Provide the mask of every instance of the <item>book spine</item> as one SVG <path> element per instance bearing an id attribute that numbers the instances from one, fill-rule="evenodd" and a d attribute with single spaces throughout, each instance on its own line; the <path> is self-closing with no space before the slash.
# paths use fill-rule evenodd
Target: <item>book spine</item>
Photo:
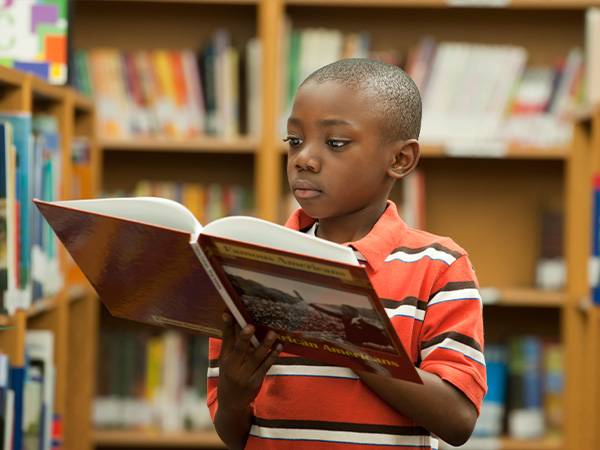
<path id="1" fill-rule="evenodd" d="M 13 450 L 21 450 L 23 447 L 24 405 L 24 396 L 26 377 L 26 367 L 12 366 L 10 369 L 10 386 L 14 393 L 14 401 L 13 432 Z"/>
<path id="2" fill-rule="evenodd" d="M 592 235 L 591 239 L 592 243 L 591 254 L 588 266 L 588 273 L 590 289 L 590 295 L 594 304 L 600 304 L 600 174 L 594 174 L 592 181 Z"/>
<path id="3" fill-rule="evenodd" d="M 242 328 L 246 326 L 247 322 L 240 312 L 229 294 L 223 285 L 210 263 L 208 258 L 200 246 L 197 242 L 192 241 L 191 244 L 194 251 L 198 257 L 203 267 L 206 271 L 214 285 L 228 307 L 231 313 Z M 254 346 L 258 346 L 259 342 L 254 335 L 251 340 L 251 341 Z"/>

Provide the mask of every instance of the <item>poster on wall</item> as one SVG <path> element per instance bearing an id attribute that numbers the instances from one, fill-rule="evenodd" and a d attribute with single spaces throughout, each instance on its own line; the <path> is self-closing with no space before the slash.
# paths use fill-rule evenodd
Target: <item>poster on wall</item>
<path id="1" fill-rule="evenodd" d="M 30 72 L 52 84 L 62 85 L 67 83 L 68 71 L 67 57 L 68 49 L 68 0 L 0 0 L 0 64 L 22 71 Z"/>

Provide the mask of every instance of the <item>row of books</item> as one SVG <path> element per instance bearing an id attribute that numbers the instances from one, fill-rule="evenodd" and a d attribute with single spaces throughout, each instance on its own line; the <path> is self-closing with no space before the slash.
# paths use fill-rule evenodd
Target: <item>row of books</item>
<path id="1" fill-rule="evenodd" d="M 494 155 L 510 144 L 545 146 L 563 145 L 570 141 L 572 128 L 569 112 L 586 102 L 584 54 L 581 48 L 574 48 L 551 66 L 530 65 L 526 48 L 513 45 L 495 45 L 461 42 L 439 42 L 427 35 L 415 46 L 406 51 L 397 49 L 381 50 L 372 48 L 370 35 L 365 32 L 349 32 L 328 28 L 294 28 L 289 24 L 283 61 L 283 98 L 281 126 L 283 132 L 295 93 L 301 81 L 314 70 L 336 60 L 352 57 L 367 57 L 384 60 L 404 68 L 415 81 L 423 96 L 423 127 L 421 137 L 422 142 L 451 144 L 455 152 L 481 151 L 481 146 Z M 162 49 L 125 51 L 109 48 L 81 49 L 74 54 L 75 86 L 96 98 L 100 134 L 112 137 L 157 136 L 191 138 L 206 134 L 230 137 L 242 134 L 258 135 L 261 127 L 261 84 L 260 80 L 261 46 L 256 38 L 248 40 L 243 54 L 232 44 L 229 32 L 219 28 L 201 50 L 172 50 Z"/>
<path id="2" fill-rule="evenodd" d="M 584 62 L 583 49 L 575 47 L 551 66 L 537 66 L 529 63 L 527 50 L 519 46 L 443 41 L 438 43 L 432 36 L 424 36 L 417 45 L 405 52 L 395 49 L 375 51 L 371 46 L 371 39 L 367 33 L 348 33 L 336 29 L 318 28 L 290 29 L 287 40 L 286 71 L 284 110 L 289 113 L 295 92 L 305 76 L 325 64 L 348 57 L 367 57 L 384 60 L 401 67 L 412 77 L 419 88 L 423 99 L 423 124 L 420 141 L 428 143 L 451 145 L 452 151 L 466 153 L 473 151 L 481 153 L 483 148 L 500 156 L 508 144 L 518 144 L 545 146 L 557 146 L 567 144 L 571 139 L 572 121 L 568 113 L 585 103 Z"/>
<path id="3" fill-rule="evenodd" d="M 481 413 L 473 434 L 473 438 L 495 438 L 506 435 L 516 439 L 539 439 L 559 436 L 563 427 L 564 357 L 562 345 L 556 340 L 533 335 L 520 335 L 511 337 L 506 343 L 487 343 L 485 349 L 487 373 L 488 391 L 482 405 Z"/>
<path id="4" fill-rule="evenodd" d="M 125 51 L 112 48 L 97 48 L 76 51 L 73 58 L 75 71 L 74 84 L 83 92 L 95 97 L 97 107 L 99 131 L 103 136 L 118 137 L 153 136 L 175 138 L 194 138 L 205 134 L 232 137 L 242 134 L 257 135 L 260 125 L 260 45 L 255 38 L 247 42 L 244 55 L 232 44 L 230 33 L 224 29 L 218 29 L 211 40 L 205 43 L 200 51 L 185 49 L 180 50 L 164 49 Z M 242 81 L 242 71 L 246 75 Z"/>
<path id="5" fill-rule="evenodd" d="M 93 424 L 99 428 L 117 428 L 174 431 L 207 429 L 212 425 L 206 405 L 206 376 L 208 368 L 208 341 L 206 337 L 169 330 L 156 332 L 150 331 L 104 329 L 100 335 L 100 353 L 97 392 L 93 409 Z"/>
<path id="6" fill-rule="evenodd" d="M 62 191 L 61 172 L 62 163 L 61 152 L 61 138 L 56 117 L 44 114 L 0 112 L 0 155 L 2 180 L 0 184 L 0 313 L 11 314 L 18 308 L 28 309 L 32 302 L 58 292 L 63 284 L 62 270 L 59 266 L 59 245 L 52 231 L 35 208 L 31 199 L 59 200 Z M 83 186 L 89 185 L 90 160 L 89 141 L 79 137 L 73 143 L 74 170 L 73 175 L 73 196 L 85 194 Z"/>
<path id="7" fill-rule="evenodd" d="M 12 365 L 8 355 L 0 352 L 0 450 L 60 450 L 62 446 L 62 429 L 60 416 L 54 412 L 54 398 L 56 386 L 56 370 L 53 362 L 54 334 L 47 330 L 28 330 L 25 338 L 26 363 L 24 367 Z"/>
<path id="8" fill-rule="evenodd" d="M 118 191 L 102 193 L 103 197 L 119 197 L 128 196 L 143 197 L 148 196 L 165 198 L 175 200 L 181 203 L 191 211 L 201 224 L 205 224 L 222 217 L 236 215 L 253 215 L 254 205 L 253 190 L 242 185 L 213 183 L 206 184 L 193 182 L 146 180 L 141 180 L 136 185 L 133 191 L 129 192 Z"/>

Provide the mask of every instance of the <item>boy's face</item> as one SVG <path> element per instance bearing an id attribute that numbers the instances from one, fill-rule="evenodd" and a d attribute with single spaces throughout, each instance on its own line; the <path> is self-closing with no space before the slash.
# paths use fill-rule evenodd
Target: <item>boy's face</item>
<path id="1" fill-rule="evenodd" d="M 381 146 L 382 116 L 364 99 L 364 95 L 360 90 L 351 89 L 334 82 L 328 82 L 320 84 L 310 82 L 301 87 L 296 95 L 288 122 L 288 153 L 287 172 L 290 188 L 303 209 L 309 216 L 319 219 L 338 218 L 363 218 L 367 221 L 374 221 L 383 211 L 393 179 L 387 173 L 394 160 L 391 146 Z"/>

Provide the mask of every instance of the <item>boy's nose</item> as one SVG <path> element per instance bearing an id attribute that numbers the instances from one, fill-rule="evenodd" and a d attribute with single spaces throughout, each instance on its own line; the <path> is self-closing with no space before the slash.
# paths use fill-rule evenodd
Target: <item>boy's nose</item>
<path id="1" fill-rule="evenodd" d="M 313 148 L 309 145 L 305 145 L 297 154 L 294 162 L 296 169 L 301 170 L 307 170 L 317 172 L 320 170 L 320 163 L 317 157 Z"/>

